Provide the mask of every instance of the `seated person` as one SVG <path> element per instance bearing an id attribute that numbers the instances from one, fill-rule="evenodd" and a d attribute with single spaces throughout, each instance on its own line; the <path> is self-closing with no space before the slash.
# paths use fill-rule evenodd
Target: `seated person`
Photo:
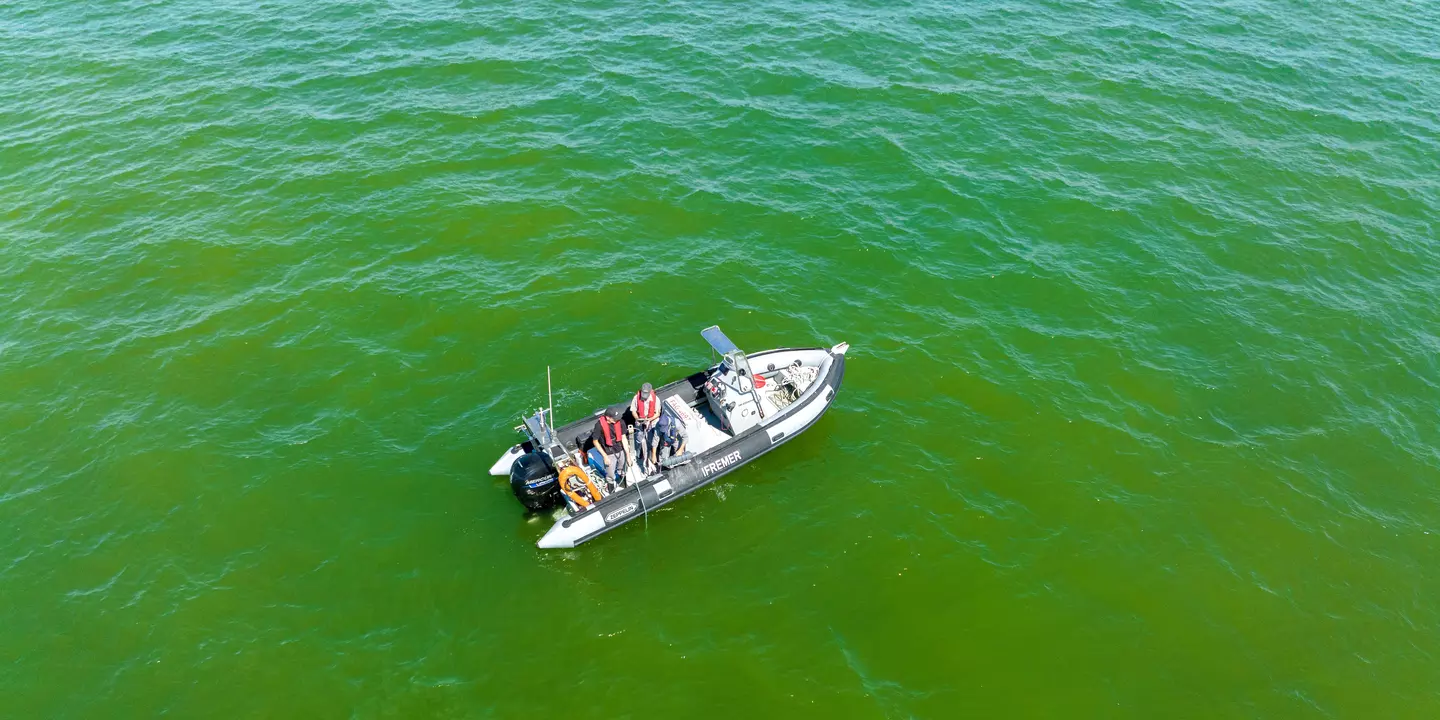
<path id="1" fill-rule="evenodd" d="M 604 464 L 606 477 L 612 481 L 616 481 L 634 456 L 628 427 L 619 408 L 609 407 L 598 419 L 591 435 L 593 447 L 598 449 Z"/>
<path id="2" fill-rule="evenodd" d="M 664 461 L 672 457 L 678 457 L 684 454 L 688 438 L 684 424 L 668 413 L 664 413 L 657 422 L 653 438 L 650 455 L 654 460 L 657 467 Z"/>

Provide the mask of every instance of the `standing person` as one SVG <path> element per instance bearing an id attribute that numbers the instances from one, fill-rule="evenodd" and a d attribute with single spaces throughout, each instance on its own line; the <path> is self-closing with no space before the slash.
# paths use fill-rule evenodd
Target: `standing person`
<path id="1" fill-rule="evenodd" d="M 607 408 L 598 419 L 593 429 L 591 438 L 595 447 L 599 449 L 605 468 L 605 475 L 611 482 L 617 482 L 624 469 L 634 456 L 627 426 L 620 409 L 612 406 Z"/>
<path id="2" fill-rule="evenodd" d="M 654 472 L 655 463 L 649 452 L 652 444 L 651 439 L 654 428 L 660 417 L 660 403 L 651 383 L 645 382 L 632 399 L 629 407 L 631 415 L 634 419 L 634 447 L 641 456 L 636 459 L 646 473 Z"/>
<path id="3" fill-rule="evenodd" d="M 667 459 L 684 455 L 688 439 L 684 424 L 671 415 L 665 412 L 657 422 L 653 436 L 653 440 L 650 454 L 657 466 Z"/>

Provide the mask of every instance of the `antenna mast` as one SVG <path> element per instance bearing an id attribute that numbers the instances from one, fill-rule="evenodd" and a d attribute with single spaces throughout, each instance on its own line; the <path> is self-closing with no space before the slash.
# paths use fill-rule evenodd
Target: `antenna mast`
<path id="1" fill-rule="evenodd" d="M 551 369 L 547 364 L 547 393 L 549 405 L 549 413 L 550 419 L 549 426 L 551 429 L 550 436 L 551 434 L 550 442 L 554 444 L 553 431 L 553 386 L 551 382 Z"/>

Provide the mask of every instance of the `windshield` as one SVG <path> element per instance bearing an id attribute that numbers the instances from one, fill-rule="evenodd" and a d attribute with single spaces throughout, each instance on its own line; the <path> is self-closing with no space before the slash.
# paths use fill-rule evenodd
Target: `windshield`
<path id="1" fill-rule="evenodd" d="M 739 348 L 722 332 L 718 326 L 712 326 L 702 331 L 702 336 L 718 354 L 729 356 L 730 354 L 739 352 Z"/>

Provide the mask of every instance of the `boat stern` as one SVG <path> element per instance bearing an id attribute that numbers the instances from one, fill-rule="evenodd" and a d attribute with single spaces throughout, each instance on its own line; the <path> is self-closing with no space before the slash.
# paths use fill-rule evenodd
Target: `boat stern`
<path id="1" fill-rule="evenodd" d="M 508 476 L 515 461 L 521 457 L 524 453 L 522 445 L 518 444 L 513 446 L 493 464 L 489 471 L 492 476 Z"/>

